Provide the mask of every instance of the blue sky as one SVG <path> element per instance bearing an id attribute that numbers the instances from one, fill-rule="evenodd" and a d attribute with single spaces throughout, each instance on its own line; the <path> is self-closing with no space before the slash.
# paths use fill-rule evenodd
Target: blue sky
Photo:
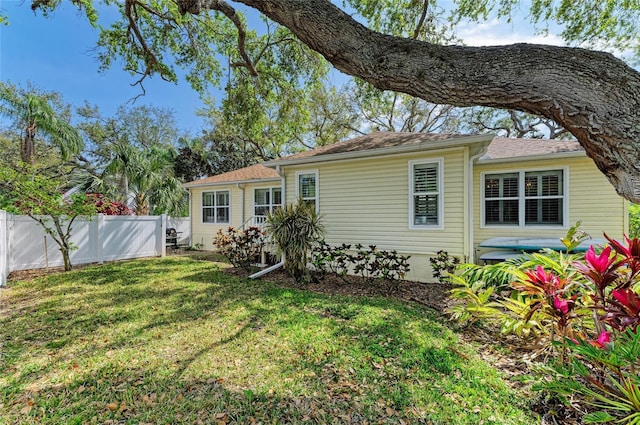
<path id="1" fill-rule="evenodd" d="M 0 0 L 1 11 L 8 15 L 10 24 L 0 28 L 0 79 L 25 87 L 28 81 L 43 90 L 60 92 L 66 102 L 75 107 L 80 106 L 86 101 L 93 105 L 98 105 L 104 116 L 112 116 L 118 107 L 125 104 L 140 93 L 140 88 L 130 86 L 137 78 L 123 71 L 116 62 L 112 68 L 102 73 L 98 72 L 98 63 L 92 50 L 95 46 L 98 34 L 78 11 L 67 1 L 48 19 L 31 11 L 29 0 Z M 199 95 L 183 80 L 177 85 L 155 78 L 145 80 L 146 95 L 137 99 L 135 105 L 148 105 L 173 109 L 180 128 L 195 136 L 204 125 L 203 120 L 194 114 L 202 105 Z M 458 34 L 468 45 L 485 45 L 527 42 L 561 44 L 561 40 L 556 37 L 534 37 L 530 27 L 521 23 L 505 25 L 497 21 L 489 21 L 480 25 L 475 24 L 459 27 Z M 333 78 L 334 84 L 342 85 L 346 78 L 336 72 Z M 209 95 L 220 99 L 213 90 Z"/>
<path id="2" fill-rule="evenodd" d="M 9 25 L 0 28 L 0 79 L 26 87 L 27 81 L 44 90 L 61 92 L 65 102 L 79 107 L 86 101 L 99 106 L 104 116 L 112 116 L 119 106 L 125 104 L 140 93 L 140 88 L 130 86 L 137 79 L 120 69 L 117 62 L 106 72 L 98 73 L 98 63 L 92 50 L 95 46 L 98 34 L 78 11 L 67 2 L 48 19 L 33 13 L 30 8 L 30 1 L 0 1 L 3 12 L 9 15 Z M 145 80 L 146 95 L 137 99 L 135 105 L 150 105 L 173 109 L 180 128 L 196 136 L 204 124 L 201 118 L 195 116 L 195 111 L 203 105 L 197 93 L 184 81 L 178 85 L 155 78 Z"/>

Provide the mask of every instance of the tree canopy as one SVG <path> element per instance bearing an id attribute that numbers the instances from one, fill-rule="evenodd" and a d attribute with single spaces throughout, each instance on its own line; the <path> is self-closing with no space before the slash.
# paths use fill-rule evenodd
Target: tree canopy
<path id="1" fill-rule="evenodd" d="M 14 126 L 20 133 L 20 158 L 23 163 L 34 165 L 36 161 L 36 141 L 39 136 L 58 149 L 63 159 L 68 160 L 73 155 L 78 153 L 83 148 L 83 141 L 79 133 L 69 122 L 69 107 L 63 104 L 59 94 L 39 91 L 32 87 L 24 89 L 9 83 L 0 83 L 0 114 L 8 117 L 14 122 Z"/>
<path id="2" fill-rule="evenodd" d="M 208 83 L 217 83 L 224 69 L 219 59 L 227 60 L 227 69 L 243 68 L 249 78 L 266 79 L 269 71 L 260 70 L 261 50 L 253 44 L 255 30 L 249 30 L 243 15 L 236 8 L 243 5 L 278 23 L 305 45 L 321 55 L 338 70 L 366 81 L 379 89 L 405 93 L 432 103 L 459 106 L 486 106 L 520 111 L 551 119 L 573 134 L 622 196 L 640 203 L 640 74 L 624 62 L 608 53 L 583 48 L 525 44 L 485 47 L 471 47 L 439 43 L 407 33 L 399 34 L 395 25 L 409 20 L 416 21 L 413 33 L 433 28 L 433 2 L 409 0 L 348 0 L 344 10 L 328 0 L 240 0 L 233 2 L 221 0 L 129 0 L 123 3 L 112 1 L 103 2 L 119 9 L 121 17 L 108 28 L 102 28 L 99 45 L 102 64 L 109 67 L 115 59 L 123 59 L 125 68 L 140 78 L 157 74 L 169 80 L 176 80 L 175 66 L 183 66 L 188 70 L 187 78 L 196 89 L 203 91 Z M 623 49 L 638 54 L 640 5 L 632 1 L 618 2 L 531 0 L 528 17 L 544 31 L 548 22 L 561 24 L 566 42 L 576 45 L 584 43 L 595 48 Z M 519 1 L 480 0 L 458 0 L 450 17 L 453 21 L 465 19 L 480 21 L 492 15 L 510 20 L 521 6 Z M 90 0 L 75 0 L 93 23 L 97 23 L 97 9 Z M 59 4 L 59 0 L 33 0 L 32 7 L 49 14 Z M 384 15 L 394 17 L 383 22 Z"/>

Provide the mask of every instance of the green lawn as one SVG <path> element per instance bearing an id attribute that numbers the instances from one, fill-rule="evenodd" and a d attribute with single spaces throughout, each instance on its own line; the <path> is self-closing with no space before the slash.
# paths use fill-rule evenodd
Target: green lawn
<path id="1" fill-rule="evenodd" d="M 220 270 L 220 264 L 181 257 L 141 260 L 95 266 L 25 282 L 15 282 L 1 292 L 0 423 L 50 424 L 121 423 L 141 424 L 278 423 L 325 423 L 532 424 L 538 421 L 527 411 L 526 400 L 506 387 L 498 372 L 485 364 L 439 317 L 426 308 L 383 299 L 326 296 L 233 277 Z"/>

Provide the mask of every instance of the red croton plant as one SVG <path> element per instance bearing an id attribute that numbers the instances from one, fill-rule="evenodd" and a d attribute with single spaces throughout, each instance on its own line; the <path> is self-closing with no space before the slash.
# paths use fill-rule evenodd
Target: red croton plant
<path id="1" fill-rule="evenodd" d="M 108 215 L 132 215 L 133 211 L 129 208 L 122 202 L 118 202 L 109 200 L 105 195 L 97 193 L 92 194 L 87 194 L 87 198 L 95 205 L 96 209 L 96 213 Z"/>
<path id="2" fill-rule="evenodd" d="M 598 409 L 584 416 L 585 423 L 600 423 L 613 422 L 629 424 L 640 424 L 640 378 L 638 374 L 640 351 L 640 338 L 638 334 L 640 323 L 640 240 L 626 237 L 622 243 L 605 235 L 609 244 L 600 250 L 591 246 L 582 259 L 573 261 L 552 271 L 547 271 L 542 264 L 531 270 L 524 271 L 524 279 L 513 283 L 512 287 L 532 299 L 525 315 L 525 321 L 535 316 L 539 321 L 543 310 L 550 329 L 554 358 L 547 370 L 553 372 L 538 387 L 568 398 L 580 394 L 582 399 Z"/>

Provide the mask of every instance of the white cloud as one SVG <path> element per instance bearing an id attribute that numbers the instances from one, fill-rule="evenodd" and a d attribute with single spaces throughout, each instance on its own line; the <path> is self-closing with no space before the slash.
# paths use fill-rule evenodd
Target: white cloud
<path id="1" fill-rule="evenodd" d="M 565 45 L 562 39 L 558 36 L 552 34 L 546 35 L 535 35 L 532 26 L 521 22 L 506 23 L 495 19 L 490 21 L 479 23 L 468 23 L 462 24 L 457 27 L 457 36 L 464 40 L 465 44 L 471 46 L 483 46 L 504 45 L 518 43 L 524 43 L 541 44 L 561 46 Z"/>

